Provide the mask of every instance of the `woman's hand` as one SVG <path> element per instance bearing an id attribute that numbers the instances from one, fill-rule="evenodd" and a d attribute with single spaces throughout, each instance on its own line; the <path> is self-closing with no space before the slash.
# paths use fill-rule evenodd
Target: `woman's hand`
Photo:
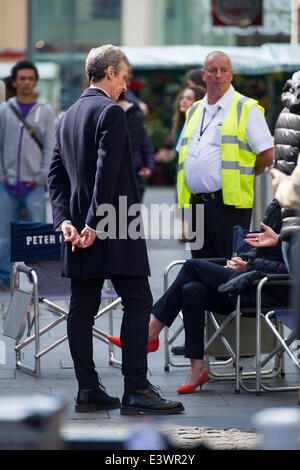
<path id="1" fill-rule="evenodd" d="M 227 263 L 227 267 L 237 272 L 243 273 L 247 272 L 247 262 L 245 261 L 240 257 L 234 257 L 229 261 Z"/>
<path id="2" fill-rule="evenodd" d="M 272 228 L 266 225 L 262 222 L 260 222 L 261 227 L 263 228 L 264 232 L 252 233 L 248 234 L 246 238 L 243 240 L 252 246 L 257 248 L 260 247 L 275 246 L 278 242 L 278 234 L 275 233 L 272 229 Z"/>
<path id="3" fill-rule="evenodd" d="M 269 173 L 272 177 L 272 185 L 275 190 L 276 190 L 282 181 L 288 178 L 290 178 L 290 176 L 286 174 L 275 168 L 271 168 L 269 171 Z"/>

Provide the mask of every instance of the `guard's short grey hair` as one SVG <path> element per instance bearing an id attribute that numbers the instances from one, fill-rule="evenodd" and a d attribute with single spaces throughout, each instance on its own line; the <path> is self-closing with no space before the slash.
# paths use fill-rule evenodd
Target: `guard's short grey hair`
<path id="1" fill-rule="evenodd" d="M 89 83 L 96 82 L 104 78 L 105 76 L 105 72 L 109 66 L 113 66 L 116 76 L 120 70 L 121 62 L 124 61 L 129 67 L 129 62 L 127 57 L 123 51 L 114 45 L 109 44 L 95 48 L 91 49 L 86 60 L 86 65 L 85 69 L 87 77 Z"/>
<path id="2" fill-rule="evenodd" d="M 205 58 L 203 68 L 205 69 L 206 66 L 209 61 L 210 60 L 215 56 L 219 56 L 226 57 L 228 60 L 231 68 L 231 61 L 228 55 L 222 51 L 218 50 L 217 50 L 210 52 Z"/>

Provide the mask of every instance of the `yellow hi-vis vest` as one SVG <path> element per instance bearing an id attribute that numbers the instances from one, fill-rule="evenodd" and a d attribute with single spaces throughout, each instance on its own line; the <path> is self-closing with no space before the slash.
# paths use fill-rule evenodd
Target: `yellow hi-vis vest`
<path id="1" fill-rule="evenodd" d="M 222 178 L 222 192 L 224 205 L 232 205 L 238 208 L 252 208 L 254 195 L 254 183 L 256 154 L 253 153 L 245 138 L 247 119 L 250 109 L 255 105 L 259 107 L 264 114 L 264 109 L 258 105 L 258 102 L 239 93 L 235 92 L 230 109 L 221 128 L 221 150 L 222 160 L 221 164 Z M 185 131 L 182 137 L 181 146 L 179 156 L 177 181 L 178 203 L 179 207 L 188 207 L 190 200 L 191 192 L 187 186 L 185 180 L 185 164 L 187 152 L 191 137 L 199 120 L 203 108 L 202 99 L 193 104 L 187 112 L 186 117 Z"/>

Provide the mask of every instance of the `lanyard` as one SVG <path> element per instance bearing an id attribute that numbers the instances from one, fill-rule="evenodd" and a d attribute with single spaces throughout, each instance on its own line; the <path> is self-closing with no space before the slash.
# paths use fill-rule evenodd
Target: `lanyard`
<path id="1" fill-rule="evenodd" d="M 202 115 L 202 119 L 200 131 L 200 138 L 201 138 L 203 134 L 208 127 L 211 123 L 221 108 L 221 106 L 218 106 L 218 108 L 211 118 L 203 130 L 204 119 L 206 110 L 206 108 L 204 107 Z"/>

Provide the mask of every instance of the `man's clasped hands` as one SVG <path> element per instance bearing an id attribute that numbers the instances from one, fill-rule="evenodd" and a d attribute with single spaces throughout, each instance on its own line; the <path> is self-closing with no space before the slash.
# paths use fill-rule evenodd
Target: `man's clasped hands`
<path id="1" fill-rule="evenodd" d="M 94 231 L 86 227 L 79 233 L 75 227 L 71 223 L 67 222 L 63 222 L 62 227 L 61 227 L 65 242 L 70 242 L 72 245 L 72 252 L 75 252 L 76 247 L 83 249 L 93 245 L 95 241 L 97 235 L 96 231 Z"/>

